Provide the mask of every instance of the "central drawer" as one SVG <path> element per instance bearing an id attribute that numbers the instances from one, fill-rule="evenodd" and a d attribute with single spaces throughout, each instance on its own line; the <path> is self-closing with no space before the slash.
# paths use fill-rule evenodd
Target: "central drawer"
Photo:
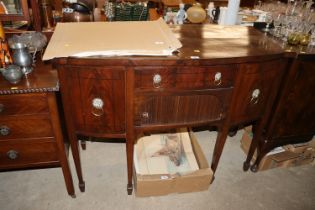
<path id="1" fill-rule="evenodd" d="M 176 89 L 211 89 L 231 87 L 234 82 L 234 77 L 236 69 L 236 65 L 217 65 L 219 66 L 196 67 L 143 67 L 135 68 L 135 86 L 136 90 L 153 90 Z"/>

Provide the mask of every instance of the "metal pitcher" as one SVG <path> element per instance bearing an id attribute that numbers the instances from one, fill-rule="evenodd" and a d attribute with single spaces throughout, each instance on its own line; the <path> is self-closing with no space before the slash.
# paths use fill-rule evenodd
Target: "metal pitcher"
<path id="1" fill-rule="evenodd" d="M 32 72 L 32 66 L 31 68 L 32 62 L 32 57 L 28 50 L 27 46 L 25 44 L 21 43 L 13 43 L 10 47 L 13 51 L 13 57 L 12 55 L 13 61 L 13 63 L 21 67 L 22 72 L 26 75 Z"/>

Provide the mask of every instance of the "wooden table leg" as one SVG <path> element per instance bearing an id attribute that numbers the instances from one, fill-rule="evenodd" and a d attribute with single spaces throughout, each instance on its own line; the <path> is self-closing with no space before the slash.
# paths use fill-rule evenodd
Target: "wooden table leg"
<path id="1" fill-rule="evenodd" d="M 83 179 L 82 172 L 81 163 L 80 159 L 79 148 L 78 144 L 79 144 L 77 137 L 76 138 L 75 134 L 71 134 L 70 141 L 71 148 L 75 166 L 79 182 L 79 188 L 81 192 L 84 192 L 85 190 L 85 183 Z"/>
<path id="2" fill-rule="evenodd" d="M 213 172 L 213 176 L 214 175 L 216 170 L 222 153 L 226 140 L 229 130 L 227 126 L 223 126 L 223 128 L 221 129 L 219 129 L 218 134 L 216 141 L 212 159 L 211 168 Z"/>
<path id="3" fill-rule="evenodd" d="M 61 129 L 59 114 L 57 107 L 56 99 L 55 95 L 52 93 L 48 95 L 48 103 L 50 111 L 50 116 L 53 123 L 52 122 L 52 127 L 54 132 L 57 145 L 58 149 L 58 154 L 60 163 L 63 173 L 64 178 L 66 185 L 67 191 L 70 196 L 75 197 L 75 192 L 74 188 L 73 181 L 67 157 L 66 154 L 63 135 Z"/>
<path id="4" fill-rule="evenodd" d="M 131 136 L 127 138 L 126 143 L 127 162 L 128 177 L 127 190 L 128 195 L 131 195 L 133 190 L 132 177 L 133 179 L 133 159 L 134 147 L 134 143 L 133 136 Z"/>
<path id="5" fill-rule="evenodd" d="M 252 160 L 253 156 L 255 151 L 257 151 L 257 157 L 258 155 L 259 157 L 258 152 L 259 154 L 258 145 L 262 134 L 263 126 L 264 125 L 262 120 L 260 120 L 256 123 L 258 123 L 254 133 L 253 132 L 253 137 L 250 146 L 245 162 L 243 164 L 243 170 L 246 171 L 249 169 L 251 160 Z M 256 162 L 258 159 L 259 158 L 256 158 Z"/>

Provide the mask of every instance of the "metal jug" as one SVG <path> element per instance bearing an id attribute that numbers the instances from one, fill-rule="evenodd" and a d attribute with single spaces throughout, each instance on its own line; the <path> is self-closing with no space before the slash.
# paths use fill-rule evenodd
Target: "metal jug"
<path id="1" fill-rule="evenodd" d="M 10 47 L 12 50 L 13 48 L 13 53 L 12 60 L 13 58 L 13 63 L 21 67 L 22 72 L 26 75 L 32 72 L 32 66 L 31 68 L 32 62 L 32 57 L 28 50 L 27 46 L 25 44 L 21 43 L 13 43 Z"/>

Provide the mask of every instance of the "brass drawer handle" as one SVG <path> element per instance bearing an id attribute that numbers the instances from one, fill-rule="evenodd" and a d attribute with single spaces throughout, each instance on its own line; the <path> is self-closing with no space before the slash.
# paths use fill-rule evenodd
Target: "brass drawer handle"
<path id="1" fill-rule="evenodd" d="M 103 115 L 104 114 L 104 110 L 103 109 L 104 103 L 102 99 L 100 98 L 94 98 L 92 101 L 92 113 L 93 115 L 98 117 L 99 116 Z"/>
<path id="2" fill-rule="evenodd" d="M 13 150 L 9 150 L 7 153 L 8 158 L 12 160 L 14 160 L 18 158 L 19 157 L 19 153 L 17 151 Z"/>
<path id="3" fill-rule="evenodd" d="M 217 72 L 214 77 L 214 84 L 217 86 L 221 85 L 222 81 L 222 73 L 221 72 Z"/>
<path id="4" fill-rule="evenodd" d="M 5 126 L 0 126 L 0 135 L 5 136 L 9 135 L 10 133 L 10 128 L 4 125 Z"/>
<path id="5" fill-rule="evenodd" d="M 251 96 L 250 103 L 255 104 L 257 104 L 259 100 L 260 90 L 258 89 L 254 89 Z"/>
<path id="6" fill-rule="evenodd" d="M 0 113 L 4 111 L 4 105 L 2 104 L 0 104 Z"/>
<path id="7" fill-rule="evenodd" d="M 159 88 L 161 86 L 162 78 L 160 74 L 154 74 L 153 77 L 153 85 L 155 88 Z"/>

